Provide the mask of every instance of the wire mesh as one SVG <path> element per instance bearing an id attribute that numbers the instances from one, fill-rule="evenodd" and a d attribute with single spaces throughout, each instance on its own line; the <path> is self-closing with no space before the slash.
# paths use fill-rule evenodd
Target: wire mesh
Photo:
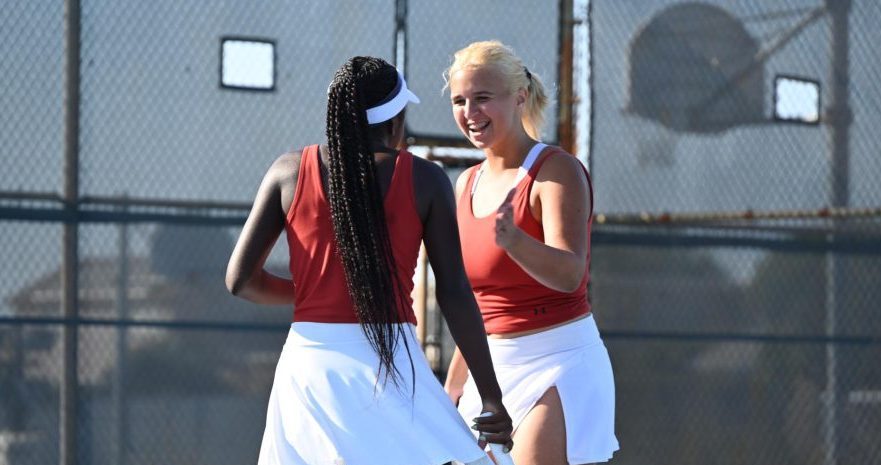
<path id="1" fill-rule="evenodd" d="M 60 293 L 58 277 L 61 260 L 61 228 L 56 224 L 44 224 L 29 222 L 17 222 L 5 221 L 1 223 L 3 237 L 0 241 L 0 261 L 4 270 L 0 275 L 0 316 L 25 315 L 33 317 L 57 317 L 61 314 L 58 304 Z M 24 311 L 25 306 L 30 310 Z"/>
<path id="2" fill-rule="evenodd" d="M 4 2 L 0 25 L 0 55 L 3 59 L 0 63 L 0 106 L 3 110 L 0 114 L 0 158 L 4 166 L 0 173 L 0 190 L 15 191 L 55 191 L 61 189 L 62 169 L 61 170 L 63 134 L 62 130 L 63 42 L 62 2 L 17 2 Z"/>
<path id="3" fill-rule="evenodd" d="M 224 284 L 225 269 L 240 228 L 162 223 L 90 225 L 81 227 L 79 276 L 81 316 L 88 318 L 114 318 L 137 321 L 243 323 L 259 325 L 266 324 L 283 325 L 291 319 L 293 309 L 286 307 L 260 307 L 230 295 Z M 288 276 L 286 242 L 280 239 L 273 254 L 267 260 L 267 268 L 279 276 Z"/>
<path id="4" fill-rule="evenodd" d="M 867 55 L 879 32 L 864 20 L 881 15 L 877 2 L 855 1 L 848 17 L 850 78 L 840 70 L 832 71 L 832 22 L 823 2 L 788 0 L 769 2 L 721 2 L 681 3 L 673 1 L 600 2 L 591 2 L 593 110 L 592 168 L 596 181 L 598 209 L 605 212 L 640 211 L 710 211 L 755 208 L 782 210 L 842 206 L 833 197 L 833 166 L 843 163 L 832 155 L 832 133 L 836 130 L 827 107 L 819 108 L 820 125 L 783 123 L 774 119 L 774 77 L 792 74 L 820 82 L 820 106 L 830 104 L 836 75 L 849 82 L 848 101 L 854 115 L 853 125 L 842 130 L 850 133 L 849 170 L 843 185 L 850 197 L 849 207 L 879 204 L 877 141 L 870 128 L 875 126 L 879 94 L 871 83 L 877 80 L 876 60 Z M 742 47 L 729 40 L 738 36 Z"/>
<path id="5" fill-rule="evenodd" d="M 0 370 L 0 414 L 3 458 L 7 464 L 37 464 L 58 462 L 59 426 L 59 403 L 58 388 L 62 370 L 59 346 L 55 342 L 61 337 L 58 328 L 41 325 L 0 326 L 0 357 L 3 361 Z"/>
<path id="6" fill-rule="evenodd" d="M 82 53 L 81 191 L 84 196 L 116 196 L 233 201 L 250 201 L 266 169 L 279 154 L 324 140 L 325 91 L 336 69 L 350 56 L 358 54 L 393 60 L 394 2 L 386 1 L 307 2 L 294 7 L 287 1 L 184 3 L 168 0 L 147 3 L 83 0 Z M 255 92 L 220 88 L 221 37 L 269 38 L 276 43 L 275 91 Z"/>
<path id="7" fill-rule="evenodd" d="M 80 331 L 81 369 L 80 462 L 141 464 L 160 463 L 255 463 L 263 427 L 265 408 L 277 358 L 284 336 L 284 331 L 250 333 L 231 330 L 91 327 Z"/>
<path id="8" fill-rule="evenodd" d="M 591 1 L 592 165 L 600 212 L 649 213 L 645 218 L 664 219 L 650 214 L 701 212 L 711 213 L 677 225 L 634 226 L 595 235 L 592 294 L 600 325 L 606 330 L 616 368 L 620 417 L 635 419 L 622 428 L 621 439 L 640 442 L 635 451 L 623 446 L 618 462 L 721 463 L 872 463 L 878 460 L 878 448 L 865 438 L 878 433 L 880 378 L 877 369 L 880 331 L 875 321 L 881 247 L 878 216 L 844 219 L 785 218 L 787 212 L 804 210 L 822 214 L 827 207 L 873 208 L 879 204 L 877 138 L 871 131 L 877 112 L 876 60 L 864 54 L 878 32 L 865 21 L 881 15 L 877 2 L 619 2 Z M 818 124 L 783 123 L 776 114 L 776 77 L 791 76 L 819 83 Z M 753 221 L 744 216 L 721 225 L 721 237 L 709 231 L 713 212 L 748 212 L 757 210 L 780 213 L 776 219 Z M 671 420 L 686 427 L 687 432 L 664 435 Z M 755 235 L 759 247 L 744 246 L 742 234 Z M 640 239 L 627 241 L 617 235 L 634 231 Z M 715 241 L 712 247 L 694 246 L 701 240 Z"/>
<path id="9" fill-rule="evenodd" d="M 409 75 L 408 82 L 423 102 L 408 113 L 408 130 L 419 135 L 452 138 L 462 138 L 452 118 L 448 91 L 441 93 L 445 83 L 441 73 L 452 63 L 453 53 L 474 41 L 497 39 L 511 46 L 529 69 L 542 77 L 553 101 L 546 112 L 545 140 L 554 141 L 557 137 L 556 101 L 560 18 L 558 2 L 508 2 L 494 1 L 477 6 L 465 0 L 438 2 L 427 0 L 407 1 L 407 45 L 406 68 Z"/>
<path id="10" fill-rule="evenodd" d="M 410 85 L 424 102 L 407 113 L 413 134 L 457 138 L 440 74 L 456 50 L 474 40 L 497 38 L 509 44 L 553 90 L 560 71 L 560 27 L 576 27 L 576 91 L 585 113 L 577 119 L 579 144 L 589 145 L 597 213 L 614 214 L 765 211 L 787 217 L 665 224 L 595 224 L 590 297 L 616 369 L 619 451 L 615 463 L 878 463 L 881 425 L 881 323 L 876 316 L 881 290 L 879 223 L 878 217 L 803 219 L 782 214 L 796 210 L 819 212 L 826 207 L 881 207 L 881 144 L 874 129 L 880 104 L 876 47 L 881 5 L 871 0 L 853 0 L 848 17 L 848 101 L 854 118 L 848 127 L 846 166 L 833 152 L 836 135 L 829 112 L 834 68 L 830 6 L 844 3 L 803 0 L 744 1 L 598 0 L 575 2 L 575 25 L 561 24 L 558 2 L 446 3 L 386 0 L 290 3 L 281 1 L 189 3 L 82 0 L 79 205 L 61 203 L 63 167 L 64 2 L 11 2 L 0 19 L 0 108 L 0 160 L 0 398 L 0 464 L 60 463 L 65 392 L 77 392 L 76 460 L 91 464 L 255 462 L 272 375 L 292 309 L 258 307 L 230 297 L 223 286 L 223 271 L 250 201 L 266 168 L 279 153 L 323 140 L 325 91 L 334 70 L 351 54 L 369 54 L 405 64 Z M 274 91 L 246 91 L 220 87 L 221 40 L 230 36 L 271 41 L 275 46 Z M 775 78 L 786 74 L 820 83 L 818 125 L 785 123 L 774 119 Z M 63 320 L 63 225 L 77 230 L 76 321 Z M 454 346 L 431 296 L 426 323 L 441 377 Z M 63 330 L 68 322 L 78 329 L 77 384 L 64 379 Z M 275 273 L 287 274 L 285 243 L 279 240 L 267 263 Z M 545 140 L 557 139 L 556 106 L 550 107 Z M 406 31 L 406 41 L 398 43 L 397 26 Z"/>

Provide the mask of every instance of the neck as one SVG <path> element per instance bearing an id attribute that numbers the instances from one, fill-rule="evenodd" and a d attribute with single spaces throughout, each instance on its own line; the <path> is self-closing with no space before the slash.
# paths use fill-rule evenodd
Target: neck
<path id="1" fill-rule="evenodd" d="M 384 154 L 389 154 L 393 155 L 398 153 L 398 151 L 390 141 L 386 139 L 380 140 L 371 140 L 370 146 L 373 151 L 375 155 Z"/>
<path id="2" fill-rule="evenodd" d="M 492 147 L 484 149 L 484 153 L 486 157 L 485 169 L 495 172 L 511 169 L 515 169 L 521 166 L 529 151 L 533 147 L 536 142 L 523 131 L 521 131 L 515 136 L 507 139 L 496 144 Z"/>

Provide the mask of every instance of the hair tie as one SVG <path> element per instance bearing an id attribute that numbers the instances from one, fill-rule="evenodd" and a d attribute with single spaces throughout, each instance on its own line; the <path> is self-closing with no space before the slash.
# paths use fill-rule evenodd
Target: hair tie
<path id="1" fill-rule="evenodd" d="M 527 67 L 524 66 L 524 69 L 527 79 L 531 81 L 532 80 L 532 76 L 530 72 Z"/>

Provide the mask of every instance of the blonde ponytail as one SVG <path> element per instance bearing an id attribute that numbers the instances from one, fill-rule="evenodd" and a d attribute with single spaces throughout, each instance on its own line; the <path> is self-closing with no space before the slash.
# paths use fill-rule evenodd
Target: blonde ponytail
<path id="1" fill-rule="evenodd" d="M 525 130 L 529 136 L 536 140 L 541 140 L 541 132 L 545 122 L 544 111 L 548 104 L 548 98 L 543 83 L 539 77 L 524 67 L 524 73 L 528 79 L 527 92 L 527 100 L 525 104 L 521 120 Z"/>

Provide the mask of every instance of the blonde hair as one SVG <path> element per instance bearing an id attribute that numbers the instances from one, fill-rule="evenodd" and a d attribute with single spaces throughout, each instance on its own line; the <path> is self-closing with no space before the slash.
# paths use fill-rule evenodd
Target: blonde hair
<path id="1" fill-rule="evenodd" d="M 528 135 L 534 139 L 539 140 L 545 120 L 544 111 L 549 102 L 547 94 L 539 76 L 527 69 L 511 47 L 497 40 L 473 42 L 455 53 L 453 63 L 444 73 L 445 84 L 444 89 L 448 88 L 450 77 L 457 71 L 468 68 L 479 68 L 485 66 L 494 66 L 503 76 L 510 91 L 514 92 L 521 88 L 525 89 L 527 93 L 527 98 L 521 120 L 523 126 Z"/>

